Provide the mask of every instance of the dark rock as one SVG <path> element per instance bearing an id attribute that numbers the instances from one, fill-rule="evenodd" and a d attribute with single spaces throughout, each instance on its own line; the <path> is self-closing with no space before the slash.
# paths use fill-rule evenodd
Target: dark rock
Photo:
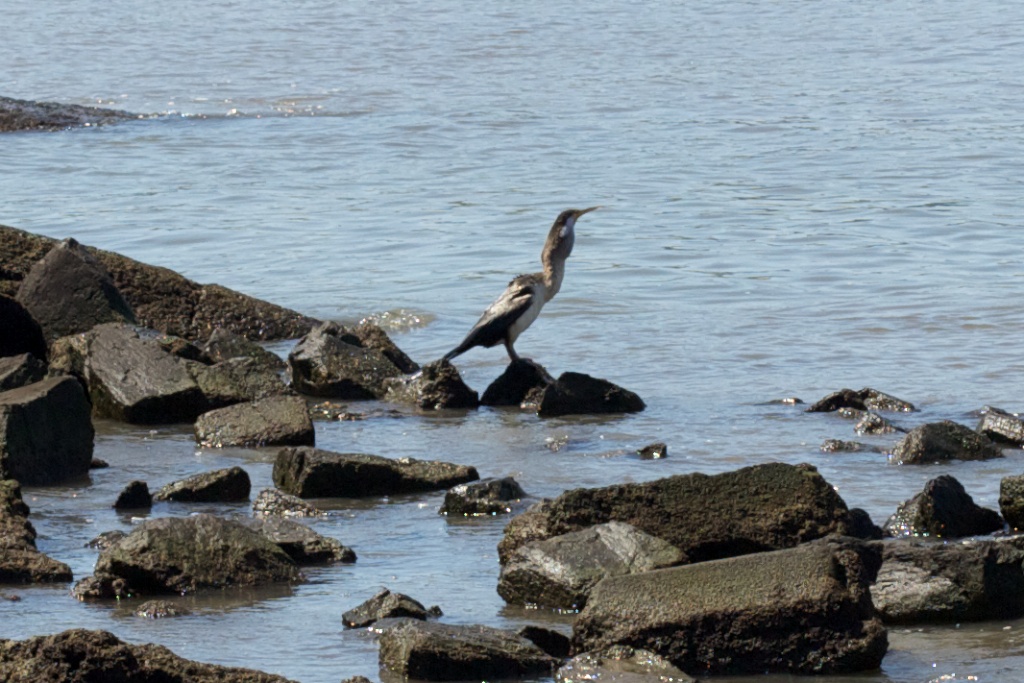
<path id="1" fill-rule="evenodd" d="M 154 495 L 154 499 L 158 501 L 199 502 L 233 502 L 249 500 L 251 486 L 250 478 L 247 472 L 239 466 L 198 474 L 162 487 Z"/>
<path id="2" fill-rule="evenodd" d="M 247 526 L 262 534 L 289 555 L 295 563 L 301 566 L 316 564 L 339 563 L 354 563 L 357 558 L 355 552 L 334 538 L 325 537 L 305 525 L 279 517 L 261 517 L 242 522 Z"/>
<path id="3" fill-rule="evenodd" d="M 39 324 L 23 306 L 11 297 L 0 295 L 0 318 L 4 323 L 0 328 L 0 357 L 14 356 L 25 353 L 30 353 L 37 358 L 45 361 L 47 357 L 47 343 Z M 6 266 L 0 257 L 0 284 L 3 283 L 4 270 Z"/>
<path id="4" fill-rule="evenodd" d="M 118 580 L 127 585 L 121 591 L 144 594 L 189 593 L 200 589 L 299 581 L 301 576 L 296 565 L 281 548 L 259 533 L 238 522 L 218 518 L 205 513 L 184 518 L 162 518 L 145 521 L 137 526 L 122 540 L 101 552 L 96 564 L 93 580 L 76 586 L 75 593 L 81 599 L 116 596 Z"/>
<path id="5" fill-rule="evenodd" d="M 903 624 L 1017 619 L 1024 615 L 1024 573 L 1021 569 L 1024 559 L 1024 537 L 1004 537 L 990 540 L 974 540 L 958 543 L 941 543 L 904 540 L 883 544 L 883 561 L 871 593 L 876 610 L 884 622 L 891 624 Z"/>
<path id="6" fill-rule="evenodd" d="M 142 118 L 142 116 L 124 111 L 98 107 L 51 102 L 41 102 L 0 97 L 0 133 L 27 131 L 57 131 L 70 128 L 99 126 Z"/>
<path id="7" fill-rule="evenodd" d="M 902 432 L 906 432 L 906 430 L 893 424 L 889 421 L 876 413 L 868 411 L 862 416 L 854 427 L 854 431 L 858 434 L 871 434 L 875 435 Z"/>
<path id="8" fill-rule="evenodd" d="M 664 658 L 650 651 L 637 649 L 624 645 L 615 645 L 596 653 L 585 653 L 578 655 L 557 670 L 555 676 L 556 683 L 576 683 L 582 681 L 600 683 L 697 683 L 694 679 L 670 663 Z"/>
<path id="9" fill-rule="evenodd" d="M 365 399 L 382 398 L 386 392 L 385 380 L 402 374 L 398 367 L 379 351 L 363 347 L 360 339 L 337 324 L 331 322 L 320 324 L 303 337 L 289 354 L 288 363 L 290 368 L 292 385 L 299 392 L 313 396 L 349 399 Z"/>
<path id="10" fill-rule="evenodd" d="M 413 361 L 396 345 L 379 325 L 364 320 L 355 328 L 351 332 L 360 342 L 364 348 L 378 351 L 387 358 L 404 374 L 416 373 L 420 368 L 418 364 Z"/>
<path id="11" fill-rule="evenodd" d="M 81 385 L 73 377 L 55 376 L 27 386 L 0 393 L 0 477 L 15 479 L 26 485 L 47 485 L 87 475 L 92 458 L 94 433 L 90 417 L 90 405 Z"/>
<path id="12" fill-rule="evenodd" d="M 242 447 L 288 445 L 313 445 L 315 438 L 315 431 L 304 399 L 296 396 L 278 396 L 230 406 L 205 413 L 198 418 L 195 424 L 196 441 L 204 447 L 238 446 Z"/>
<path id="13" fill-rule="evenodd" d="M 119 495 L 113 506 L 117 510 L 132 509 L 146 509 L 152 506 L 153 498 L 149 490 L 146 482 L 136 480 L 129 483 Z"/>
<path id="14" fill-rule="evenodd" d="M 497 588 L 499 595 L 509 604 L 532 605 L 569 610 L 582 608 L 596 583 L 606 577 L 649 571 L 676 565 L 684 561 L 683 553 L 668 543 L 621 522 L 614 521 L 520 546 L 502 567 Z"/>
<path id="15" fill-rule="evenodd" d="M 481 405 L 492 406 L 519 406 L 525 402 L 532 392 L 542 391 L 555 381 L 543 366 L 528 359 L 519 359 L 511 362 L 502 374 L 487 387 L 480 401 Z"/>
<path id="16" fill-rule="evenodd" d="M 592 377 L 583 373 L 565 372 L 555 382 L 544 389 L 537 414 L 541 417 L 551 417 L 581 414 L 628 413 L 640 412 L 646 407 L 644 402 L 634 393 L 605 380 Z"/>
<path id="17" fill-rule="evenodd" d="M 392 593 L 389 589 L 385 588 L 358 606 L 343 613 L 342 622 L 346 628 L 364 628 L 382 619 L 404 617 L 419 620 L 425 620 L 430 616 L 440 616 L 440 610 L 435 607 L 432 612 L 414 599 L 401 593 Z"/>
<path id="18" fill-rule="evenodd" d="M 1002 516 L 1011 529 L 1017 531 L 1024 528 L 1024 475 L 1002 477 L 1000 484 L 1000 495 L 998 500 Z"/>
<path id="19" fill-rule="evenodd" d="M 195 361 L 205 366 L 214 364 L 202 351 L 198 346 L 180 337 L 169 335 L 163 335 L 155 338 L 156 343 L 168 353 L 181 359 Z"/>
<path id="20" fill-rule="evenodd" d="M 568 657 L 571 653 L 571 641 L 569 637 L 551 629 L 530 625 L 519 628 L 516 633 L 533 643 L 550 656 L 560 659 Z"/>
<path id="21" fill-rule="evenodd" d="M 111 467 L 108 462 L 99 458 L 93 457 L 90 463 L 90 469 L 103 469 Z"/>
<path id="22" fill-rule="evenodd" d="M 537 674 L 550 674 L 557 662 L 530 641 L 511 632 L 484 626 L 455 626 L 436 623 L 408 620 L 383 632 L 380 637 L 380 666 L 391 673 L 413 679 L 432 681 L 467 680 L 486 680 L 519 677 Z"/>
<path id="23" fill-rule="evenodd" d="M 36 532 L 28 518 L 30 511 L 28 505 L 24 503 L 18 482 L 13 480 L 0 480 L 0 584 L 13 583 L 54 583 L 71 582 L 72 573 L 68 565 L 54 560 L 37 550 L 35 543 Z"/>
<path id="24" fill-rule="evenodd" d="M 438 514 L 457 516 L 469 516 L 506 514 L 512 512 L 512 505 L 519 502 L 527 495 L 520 485 L 511 477 L 490 478 L 470 483 L 459 484 L 447 492 Z"/>
<path id="25" fill-rule="evenodd" d="M 137 607 L 133 613 L 135 616 L 152 619 L 189 615 L 191 611 L 166 600 L 151 600 L 145 602 Z"/>
<path id="26" fill-rule="evenodd" d="M 304 447 L 282 448 L 277 457 L 273 471 L 274 485 L 286 492 L 304 498 L 329 497 L 364 497 L 430 491 L 449 488 L 458 484 L 479 479 L 476 468 L 438 461 L 424 461 L 408 458 L 394 460 L 374 455 L 349 453 L 345 454 Z"/>
<path id="27" fill-rule="evenodd" d="M 596 586 L 573 628 L 574 651 L 599 651 L 616 644 L 652 651 L 683 671 L 733 675 L 776 672 L 808 674 L 835 674 L 878 669 L 887 649 L 887 635 L 872 606 L 869 588 L 881 563 L 880 549 L 874 544 L 834 537 L 790 548 L 605 579 Z"/>
<path id="28" fill-rule="evenodd" d="M 637 451 L 637 455 L 642 459 L 648 460 L 661 459 L 667 457 L 667 445 L 662 442 L 656 442 L 643 447 Z"/>
<path id="29" fill-rule="evenodd" d="M 127 534 L 120 530 L 112 530 L 100 534 L 96 537 L 90 540 L 86 545 L 86 547 L 104 550 L 121 541 Z"/>
<path id="30" fill-rule="evenodd" d="M 201 347 L 203 354 L 216 363 L 237 358 L 251 358 L 260 366 L 270 368 L 276 371 L 283 371 L 287 366 L 286 362 L 274 353 L 265 349 L 257 343 L 227 329 L 217 329 Z"/>
<path id="31" fill-rule="evenodd" d="M 22 283 L 16 298 L 40 325 L 46 338 L 51 341 L 60 337 L 87 331 L 97 324 L 111 322 L 136 323 L 133 311 L 117 289 L 110 275 L 86 249 L 73 239 L 66 239 L 50 250 L 45 257 L 33 266 Z"/>
<path id="32" fill-rule="evenodd" d="M 946 538 L 954 538 L 992 533 L 1003 529 L 1003 520 L 996 511 L 978 506 L 955 478 L 949 475 L 942 475 L 927 482 L 922 492 L 900 505 L 896 513 L 885 522 L 884 531 L 887 536 L 899 537 L 908 536 L 926 536 Z"/>
<path id="33" fill-rule="evenodd" d="M 843 389 L 828 395 L 808 408 L 806 412 L 832 412 L 844 408 L 851 408 L 859 410 L 881 410 L 895 412 L 915 412 L 916 408 L 911 403 L 868 387 L 857 391 Z"/>
<path id="34" fill-rule="evenodd" d="M 688 561 L 695 562 L 788 547 L 833 533 L 849 534 L 852 521 L 846 505 L 833 488 L 812 466 L 769 463 L 711 476 L 699 473 L 674 476 L 640 484 L 632 483 L 600 488 L 571 490 L 553 500 L 540 503 L 510 521 L 498 549 L 502 563 L 507 562 L 515 548 L 531 541 L 540 540 L 610 521 L 621 521 L 668 542 L 684 552 Z"/>
<path id="35" fill-rule="evenodd" d="M 267 398 L 294 394 L 281 377 L 278 371 L 252 358 L 235 358 L 219 362 L 210 366 L 197 362 L 183 363 L 202 392 L 208 409 L 219 408 L 239 403 Z"/>
<path id="36" fill-rule="evenodd" d="M 357 675 L 346 679 L 342 679 L 341 683 L 374 683 L 369 679 L 365 677 Z"/>
<path id="37" fill-rule="evenodd" d="M 826 439 L 820 447 L 820 451 L 828 453 L 871 451 L 878 452 L 877 448 L 857 442 L 847 441 L 835 439 Z"/>
<path id="38" fill-rule="evenodd" d="M 115 253 L 88 248 L 112 276 L 118 289 L 131 306 L 140 325 L 193 341 L 207 338 L 217 329 L 227 329 L 253 340 L 292 339 L 306 333 L 317 321 L 276 305 L 237 293 L 217 285 L 201 285 L 167 269 L 141 263 Z M 22 280 L 34 264 L 56 244 L 56 240 L 0 225 L 0 294 L 13 296 Z"/>
<path id="39" fill-rule="evenodd" d="M 439 360 L 426 365 L 414 375 L 405 375 L 387 380 L 385 384 L 387 388 L 386 400 L 413 406 L 421 410 L 466 409 L 476 409 L 479 404 L 478 394 L 464 383 L 457 369 L 448 360 Z"/>
<path id="40" fill-rule="evenodd" d="M 327 516 L 326 512 L 315 507 L 299 498 L 275 489 L 264 489 L 257 496 L 253 503 L 253 515 L 271 515 L 287 517 L 318 517 Z"/>
<path id="41" fill-rule="evenodd" d="M 987 437 L 965 426 L 947 420 L 941 422 L 922 425 L 911 430 L 893 449 L 892 458 L 901 464 L 915 464 L 930 463 L 954 459 L 969 460 L 982 460 L 1003 457 L 1002 449 Z"/>
<path id="42" fill-rule="evenodd" d="M 135 645 L 123 642 L 109 632 L 75 629 L 48 636 L 36 636 L 22 641 L 0 640 L 0 679 L 8 683 L 270 683 L 294 683 L 282 677 L 247 669 L 200 663 L 179 657 L 163 646 L 151 644 Z"/>
<path id="43" fill-rule="evenodd" d="M 995 442 L 1024 448 L 1024 421 L 1020 417 L 997 408 L 987 407 L 984 412 L 978 425 L 976 431 L 986 436 Z"/>
<path id="44" fill-rule="evenodd" d="M 847 526 L 847 535 L 857 538 L 867 540 L 879 540 L 883 538 L 883 530 L 873 522 L 869 514 L 864 510 L 860 508 L 851 508 L 849 511 L 849 520 Z"/>
<path id="45" fill-rule="evenodd" d="M 42 380 L 47 375 L 47 365 L 30 353 L 23 353 L 18 355 L 9 357 L 0 357 L 0 392 L 6 391 L 28 385 Z"/>

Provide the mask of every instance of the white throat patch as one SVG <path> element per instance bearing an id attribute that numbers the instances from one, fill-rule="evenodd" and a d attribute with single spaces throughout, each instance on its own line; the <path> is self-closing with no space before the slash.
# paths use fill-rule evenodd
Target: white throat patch
<path id="1" fill-rule="evenodd" d="M 576 221 L 576 217 L 570 217 L 562 227 L 559 232 L 559 236 L 564 239 L 573 229 Z"/>

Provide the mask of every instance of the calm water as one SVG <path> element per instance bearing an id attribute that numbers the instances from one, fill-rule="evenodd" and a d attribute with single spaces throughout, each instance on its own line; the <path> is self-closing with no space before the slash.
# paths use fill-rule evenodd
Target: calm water
<path id="1" fill-rule="evenodd" d="M 931 478 L 948 471 L 982 504 L 996 506 L 1000 478 L 1024 470 L 1019 451 L 998 462 L 898 469 L 879 454 L 821 454 L 825 438 L 854 438 L 851 422 L 770 403 L 788 395 L 813 400 L 837 388 L 872 386 L 913 401 L 922 411 L 899 420 L 906 425 L 947 418 L 971 424 L 984 404 L 1024 410 L 1018 208 L 1024 177 L 1024 17 L 1016 3 L 691 0 L 685 3 L 535 2 L 508 4 L 187 0 L 160 6 L 135 1 L 26 3 L 0 0 L 0 95 L 108 106 L 168 116 L 101 129 L 3 136 L 0 222 L 113 250 L 325 318 L 381 320 L 414 359 L 429 362 L 454 345 L 513 274 L 535 269 L 546 230 L 561 208 L 601 204 L 606 208 L 582 218 L 562 292 L 517 345 L 552 371 L 578 370 L 617 381 L 646 398 L 648 411 L 620 419 L 548 420 L 501 411 L 318 424 L 319 447 L 473 463 L 484 476 L 513 475 L 534 495 L 696 471 L 719 472 L 773 460 L 814 463 L 847 501 L 882 521 Z M 300 587 L 186 599 L 195 616 L 146 622 L 107 605 L 78 604 L 60 588 L 4 588 L 23 600 L 0 603 L 0 637 L 23 637 L 81 626 L 107 629 L 132 642 L 160 642 L 193 659 L 258 668 L 315 683 L 361 674 L 378 681 L 376 642 L 364 633 L 343 631 L 339 615 L 385 586 L 442 607 L 449 622 L 510 626 L 540 621 L 567 631 L 572 617 L 506 608 L 495 592 L 501 518 L 453 524 L 436 515 L 440 494 L 337 505 L 337 514 L 312 526 L 356 548 L 356 565 L 314 570 Z M 188 425 L 154 431 L 101 423 L 95 454 L 113 464 L 79 485 L 26 491 L 42 549 L 87 575 L 97 555 L 82 544 L 100 532 L 133 524 L 108 508 L 125 482 L 142 477 L 154 487 L 199 471 L 241 463 L 259 488 L 269 486 L 273 452 L 197 450 Z M 882 671 L 827 681 L 1015 680 L 1024 664 L 1023 621 L 894 630 Z M 468 383 L 480 390 L 505 367 L 501 349 L 471 351 L 458 362 Z M 629 452 L 656 439 L 669 443 L 669 459 L 643 463 Z M 157 505 L 152 516 L 189 514 L 195 507 Z M 227 514 L 249 514 L 245 505 L 213 508 Z"/>

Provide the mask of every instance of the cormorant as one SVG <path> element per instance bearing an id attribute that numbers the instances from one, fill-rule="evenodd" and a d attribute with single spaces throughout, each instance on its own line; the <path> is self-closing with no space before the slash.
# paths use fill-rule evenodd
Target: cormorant
<path id="1" fill-rule="evenodd" d="M 583 209 L 569 209 L 560 213 L 549 231 L 541 257 L 543 272 L 521 275 L 512 280 L 502 295 L 489 306 L 461 343 L 443 357 L 448 361 L 476 346 L 492 347 L 500 343 L 504 344 L 512 361 L 520 359 L 512 346 L 519 336 L 538 316 L 544 304 L 552 299 L 559 291 L 564 275 L 564 265 L 572 250 L 574 243 L 574 226 L 579 217 L 600 207 Z"/>

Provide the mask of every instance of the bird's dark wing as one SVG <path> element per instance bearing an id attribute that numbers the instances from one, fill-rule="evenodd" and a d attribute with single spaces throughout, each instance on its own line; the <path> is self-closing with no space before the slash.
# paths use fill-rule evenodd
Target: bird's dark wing
<path id="1" fill-rule="evenodd" d="M 444 357 L 449 360 L 476 346 L 491 347 L 503 342 L 511 324 L 521 316 L 530 308 L 536 294 L 531 276 L 519 276 L 510 282 L 503 294 L 488 307 L 461 343 Z"/>

